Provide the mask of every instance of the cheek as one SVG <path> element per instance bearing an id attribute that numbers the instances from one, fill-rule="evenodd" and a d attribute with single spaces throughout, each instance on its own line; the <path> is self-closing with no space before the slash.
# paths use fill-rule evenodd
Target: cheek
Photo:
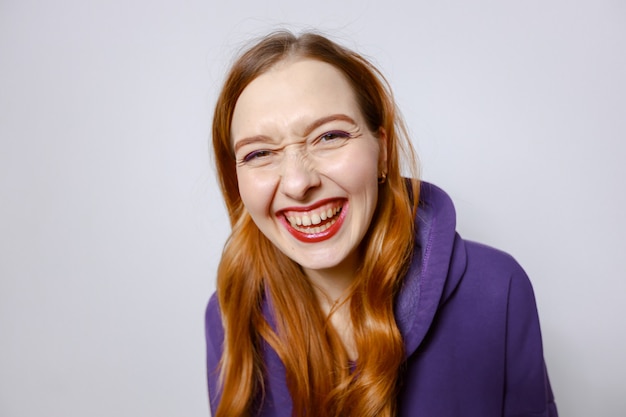
<path id="1" fill-rule="evenodd" d="M 331 176 L 339 180 L 352 190 L 356 190 L 366 188 L 371 188 L 371 186 L 377 186 L 378 168 L 378 152 L 376 148 L 371 149 L 370 148 L 359 149 L 346 155 L 339 161 L 331 166 L 328 166 L 326 171 Z"/>
<path id="2" fill-rule="evenodd" d="M 266 213 L 270 209 L 275 187 L 272 180 L 266 179 L 261 175 L 256 174 L 243 170 L 237 170 L 239 192 L 244 205 L 250 214 L 254 217 Z"/>

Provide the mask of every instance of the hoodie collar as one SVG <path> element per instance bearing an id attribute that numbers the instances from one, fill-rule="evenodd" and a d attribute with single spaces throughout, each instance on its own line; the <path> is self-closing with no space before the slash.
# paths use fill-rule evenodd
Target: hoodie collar
<path id="1" fill-rule="evenodd" d="M 416 225 L 416 242 L 412 262 L 396 300 L 395 311 L 396 321 L 405 343 L 405 353 L 407 357 L 415 351 L 425 336 L 439 307 L 452 293 L 460 281 L 466 266 L 465 248 L 462 241 L 455 231 L 456 223 L 456 215 L 453 203 L 447 194 L 439 188 L 427 182 L 421 182 L 420 191 L 420 201 L 415 221 Z"/>

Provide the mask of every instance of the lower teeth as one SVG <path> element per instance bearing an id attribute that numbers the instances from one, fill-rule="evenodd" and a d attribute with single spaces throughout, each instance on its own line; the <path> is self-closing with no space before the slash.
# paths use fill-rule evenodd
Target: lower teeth
<path id="1" fill-rule="evenodd" d="M 294 225 L 291 226 L 295 228 L 295 229 L 303 233 L 310 234 L 315 234 L 320 233 L 326 230 L 332 226 L 336 221 L 336 219 L 332 219 L 331 221 L 321 226 L 311 227 L 305 227 Z"/>

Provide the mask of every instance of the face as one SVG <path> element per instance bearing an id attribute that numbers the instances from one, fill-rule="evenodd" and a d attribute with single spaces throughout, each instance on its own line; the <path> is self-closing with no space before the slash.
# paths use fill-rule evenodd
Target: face
<path id="1" fill-rule="evenodd" d="M 281 62 L 251 82 L 244 90 L 237 101 L 233 115 L 231 137 L 236 159 L 239 190 L 243 203 L 257 226 L 267 238 L 286 255 L 301 266 L 307 274 L 338 268 L 354 270 L 358 264 L 358 247 L 368 229 L 376 207 L 378 195 L 378 173 L 385 164 L 384 145 L 384 134 L 369 131 L 350 85 L 341 72 L 330 65 L 316 60 L 304 59 Z"/>

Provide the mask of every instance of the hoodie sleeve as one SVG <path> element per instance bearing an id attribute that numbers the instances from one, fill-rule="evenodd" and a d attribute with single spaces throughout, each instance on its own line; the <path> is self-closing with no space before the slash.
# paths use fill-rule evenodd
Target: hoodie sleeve
<path id="1" fill-rule="evenodd" d="M 215 293 L 211 298 L 208 304 L 205 315 L 206 358 L 207 372 L 207 377 L 211 415 L 215 415 L 220 396 L 218 391 L 219 363 L 222 353 L 222 348 L 224 335 L 218 301 Z"/>
<path id="2" fill-rule="evenodd" d="M 546 370 L 544 359 L 539 321 L 534 294 L 530 281 L 522 269 L 517 265 L 510 282 L 507 317 L 506 348 L 506 372 L 504 407 L 504 417 L 558 417 L 557 411 Z"/>

